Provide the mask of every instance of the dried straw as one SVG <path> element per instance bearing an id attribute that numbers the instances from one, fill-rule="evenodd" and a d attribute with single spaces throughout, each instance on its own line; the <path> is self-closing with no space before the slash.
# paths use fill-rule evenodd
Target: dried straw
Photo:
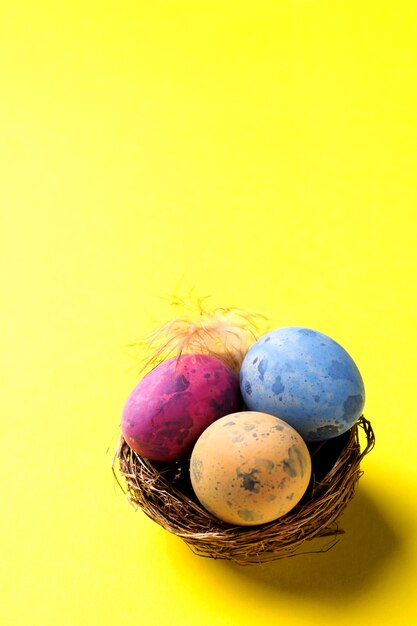
<path id="1" fill-rule="evenodd" d="M 264 525 L 237 527 L 217 520 L 199 504 L 192 490 L 189 477 L 189 462 L 164 464 L 149 461 L 135 453 L 121 437 L 113 465 L 116 478 L 115 463 L 118 458 L 120 472 L 125 483 L 129 502 L 136 508 L 140 508 L 153 520 L 165 529 L 182 538 L 196 554 L 208 557 L 232 560 L 241 565 L 253 564 L 275 560 L 292 555 L 306 541 L 319 537 L 333 536 L 332 546 L 342 531 L 337 524 L 338 519 L 355 492 L 358 481 L 362 474 L 360 464 L 363 458 L 374 447 L 375 439 L 370 422 L 362 415 L 357 423 L 344 435 L 319 444 L 309 444 L 313 469 L 310 484 L 304 497 L 292 511 L 275 521 Z M 365 445 L 361 452 L 359 437 L 360 428 L 364 433 Z"/>

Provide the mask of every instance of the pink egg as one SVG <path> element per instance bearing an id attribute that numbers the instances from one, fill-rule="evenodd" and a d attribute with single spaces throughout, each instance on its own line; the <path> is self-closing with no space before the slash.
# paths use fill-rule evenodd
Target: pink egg
<path id="1" fill-rule="evenodd" d="M 122 413 L 122 433 L 129 446 L 140 455 L 155 461 L 176 461 L 190 454 L 194 444 L 202 432 L 213 422 L 223 416 L 240 410 L 242 403 L 238 378 L 228 366 L 212 356 L 200 354 L 187 354 L 178 359 L 174 357 L 163 362 L 148 373 L 135 387 L 129 396 Z"/>

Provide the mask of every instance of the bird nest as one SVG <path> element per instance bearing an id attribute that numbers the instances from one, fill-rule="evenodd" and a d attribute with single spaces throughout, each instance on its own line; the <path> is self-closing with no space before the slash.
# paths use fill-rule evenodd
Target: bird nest
<path id="1" fill-rule="evenodd" d="M 312 474 L 309 486 L 301 501 L 287 514 L 272 522 L 255 526 L 234 526 L 216 519 L 200 505 L 192 489 L 189 474 L 189 461 L 170 463 L 151 462 L 135 453 L 121 437 L 113 465 L 116 478 L 115 465 L 118 460 L 120 473 L 126 489 L 129 502 L 165 529 L 182 538 L 196 554 L 217 559 L 228 559 L 242 565 L 253 564 L 275 560 L 291 555 L 307 541 L 321 537 L 331 537 L 329 548 L 336 542 L 339 534 L 343 533 L 338 524 L 339 517 L 353 496 L 362 473 L 360 465 L 363 458 L 374 447 L 375 439 L 370 422 L 362 415 L 356 424 L 346 433 L 336 438 L 320 443 L 308 444 L 312 460 Z"/>

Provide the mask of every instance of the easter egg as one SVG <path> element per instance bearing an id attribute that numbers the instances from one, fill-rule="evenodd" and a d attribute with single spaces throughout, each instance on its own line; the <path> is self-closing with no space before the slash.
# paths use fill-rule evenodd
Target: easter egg
<path id="1" fill-rule="evenodd" d="M 364 405 L 365 394 L 363 381 L 357 366 L 344 348 L 331 338 L 321 332 L 301 327 L 286 327 L 271 331 L 259 339 L 248 351 L 243 361 L 240 373 L 240 381 L 242 393 L 246 405 L 250 410 L 266 412 L 279 417 L 293 426 L 306 441 L 322 441 L 338 436 L 349 430 L 360 416 Z"/>
<path id="2" fill-rule="evenodd" d="M 229 413 L 240 409 L 242 402 L 238 378 L 227 365 L 212 356 L 201 354 L 186 354 L 179 358 L 173 357 L 161 363 L 140 380 L 130 394 L 122 412 L 122 434 L 129 446 L 137 453 L 149 459 L 157 461 L 176 461 L 189 455 L 195 442 L 204 429 L 215 420 Z"/>
<path id="3" fill-rule="evenodd" d="M 190 474 L 192 486 L 199 501 L 212 515 L 230 524 L 247 526 L 267 523 L 276 519 L 287 513 L 300 501 L 309 483 L 311 474 L 311 460 L 306 444 L 297 432 L 285 422 L 271 415 L 258 412 L 243 411 L 225 416 L 213 423 L 204 431 L 195 444 L 190 460 Z"/>

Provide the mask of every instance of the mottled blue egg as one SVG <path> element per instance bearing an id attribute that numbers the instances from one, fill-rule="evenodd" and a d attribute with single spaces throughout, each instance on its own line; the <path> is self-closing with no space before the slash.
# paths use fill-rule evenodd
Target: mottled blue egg
<path id="1" fill-rule="evenodd" d="M 344 348 L 331 338 L 321 332 L 301 327 L 286 327 L 271 331 L 259 339 L 248 351 L 243 361 L 240 374 L 241 389 L 246 406 L 251 410 L 272 414 L 287 422 L 297 430 L 306 441 L 322 441 L 338 436 L 350 429 L 362 413 L 365 397 L 364 384 L 360 373 L 356 365 Z"/>

